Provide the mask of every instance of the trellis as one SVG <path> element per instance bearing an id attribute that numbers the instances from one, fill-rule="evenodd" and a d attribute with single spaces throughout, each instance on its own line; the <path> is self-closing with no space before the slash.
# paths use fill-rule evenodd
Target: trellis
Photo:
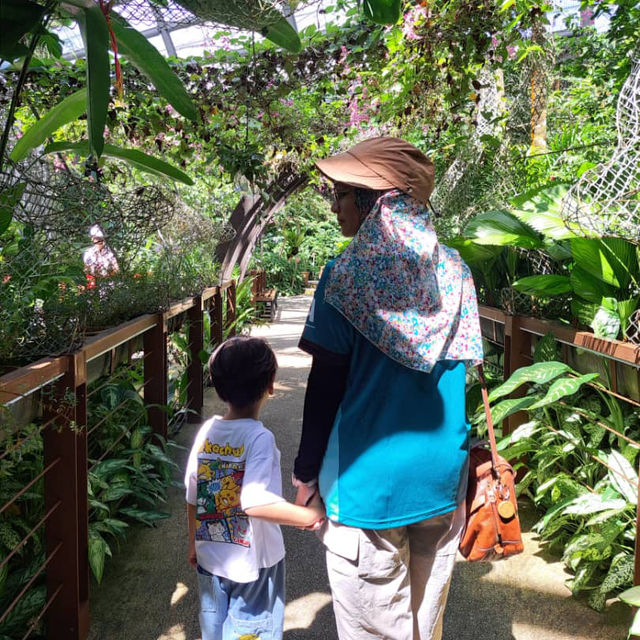
<path id="1" fill-rule="evenodd" d="M 215 222 L 186 205 L 175 192 L 155 184 L 140 185 L 128 190 L 116 191 L 95 180 L 91 180 L 66 169 L 59 170 L 42 158 L 28 164 L 8 165 L 0 175 L 0 192 L 17 194 L 12 218 L 26 226 L 19 236 L 16 252 L 5 248 L 0 266 L 0 335 L 1 339 L 0 358 L 6 364 L 46 355 L 56 355 L 73 349 L 83 340 L 87 326 L 105 325 L 95 314 L 107 317 L 111 310 L 125 309 L 134 302 L 138 312 L 162 310 L 170 304 L 171 298 L 192 295 L 213 281 L 213 273 L 183 273 L 187 254 L 195 247 L 213 257 L 217 243 L 230 238 L 234 232 L 225 224 Z M 116 256 L 121 271 L 113 277 L 96 281 L 94 289 L 82 291 L 82 281 L 69 265 L 81 265 L 82 250 L 89 244 L 88 229 L 96 223 L 104 230 L 108 246 Z M 170 291 L 167 282 L 144 286 L 142 276 L 146 277 L 145 246 L 149 238 L 156 238 L 153 253 L 156 267 L 162 267 L 165 275 L 172 274 L 181 291 Z M 51 291 L 54 279 L 58 289 Z"/>
<path id="2" fill-rule="evenodd" d="M 563 200 L 562 216 L 568 227 L 574 229 L 578 228 L 586 235 L 620 237 L 640 245 L 640 58 L 634 62 L 632 70 L 621 91 L 617 103 L 616 120 L 618 139 L 617 146 L 609 160 L 585 172 Z"/>

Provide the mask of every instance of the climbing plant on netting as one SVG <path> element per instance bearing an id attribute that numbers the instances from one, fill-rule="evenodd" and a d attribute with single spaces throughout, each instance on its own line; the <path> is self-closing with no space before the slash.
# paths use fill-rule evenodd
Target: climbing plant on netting
<path id="1" fill-rule="evenodd" d="M 528 186 L 522 177 L 525 172 L 524 162 L 526 155 L 546 151 L 548 98 L 554 75 L 554 44 L 548 33 L 538 22 L 534 22 L 530 40 L 535 48 L 519 65 L 504 60 L 493 51 L 473 83 L 476 106 L 473 115 L 472 128 L 466 143 L 438 181 L 433 196 L 434 206 L 442 213 L 437 224 L 442 235 L 458 234 L 469 219 L 479 212 L 507 206 L 509 199 Z"/>
<path id="2" fill-rule="evenodd" d="M 617 145 L 610 159 L 585 172 L 564 199 L 562 213 L 564 219 L 571 228 L 579 228 L 585 235 L 605 237 L 620 237 L 640 245 L 640 58 L 634 62 L 632 70 L 619 95 L 616 114 Z"/>

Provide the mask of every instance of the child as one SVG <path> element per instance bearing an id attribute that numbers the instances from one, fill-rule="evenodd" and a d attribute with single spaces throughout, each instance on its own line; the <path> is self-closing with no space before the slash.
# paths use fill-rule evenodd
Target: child
<path id="1" fill-rule="evenodd" d="M 229 405 L 224 417 L 215 416 L 203 424 L 196 437 L 190 454 L 185 477 L 189 538 L 189 563 L 197 569 L 200 600 L 200 623 L 203 640 L 224 640 L 241 637 L 275 640 L 282 638 L 284 613 L 284 546 L 279 524 L 307 527 L 315 524 L 324 517 L 324 509 L 318 494 L 312 498 L 308 506 L 295 506 L 282 499 L 280 457 L 273 434 L 258 421 L 260 411 L 268 396 L 273 394 L 277 365 L 275 354 L 263 339 L 237 336 L 225 342 L 214 352 L 209 363 L 211 378 L 218 395 Z"/>

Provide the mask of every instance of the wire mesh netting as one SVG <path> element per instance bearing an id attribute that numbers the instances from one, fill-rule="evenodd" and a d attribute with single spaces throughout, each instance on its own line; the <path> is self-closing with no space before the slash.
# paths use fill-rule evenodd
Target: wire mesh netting
<path id="1" fill-rule="evenodd" d="M 88 227 L 97 224 L 102 228 L 122 268 L 126 267 L 149 235 L 169 222 L 174 215 L 177 197 L 170 191 L 155 185 L 140 186 L 128 191 L 112 192 L 103 184 L 90 180 L 70 171 L 55 170 L 48 162 L 40 159 L 28 165 L 15 165 L 4 170 L 0 175 L 0 193 L 17 187 L 13 218 L 46 235 L 49 242 L 54 247 L 64 243 L 86 244 Z"/>
<path id="2" fill-rule="evenodd" d="M 478 78 L 479 85 L 474 130 L 469 142 L 451 164 L 437 183 L 431 199 L 435 208 L 445 214 L 434 222 L 441 234 L 457 233 L 476 212 L 501 205 L 504 192 L 509 193 L 508 176 L 503 156 L 504 147 L 487 152 L 486 143 L 486 136 L 496 139 L 501 136 L 504 128 L 503 118 L 506 107 L 502 72 L 494 70 L 488 66 L 483 69 Z"/>
<path id="3" fill-rule="evenodd" d="M 631 316 L 629 319 L 628 325 L 625 331 L 625 338 L 629 341 L 635 344 L 640 345 L 640 309 L 637 309 Z"/>
<path id="4" fill-rule="evenodd" d="M 40 356 L 60 354 L 79 346 L 89 328 L 98 329 L 119 323 L 142 313 L 166 309 L 172 301 L 195 294 L 216 282 L 217 268 L 213 260 L 215 246 L 234 232 L 224 223 L 216 222 L 190 208 L 172 191 L 157 185 L 145 185 L 117 192 L 68 170 L 57 170 L 40 158 L 28 164 L 8 166 L 0 175 L 0 199 L 9 199 L 15 224 L 3 234 L 0 246 L 0 363 L 17 364 Z M 97 245 L 88 249 L 90 228 L 99 230 L 106 250 L 113 258 L 111 266 L 105 273 L 93 272 L 87 256 Z"/>
<path id="5" fill-rule="evenodd" d="M 618 144 L 610 160 L 586 171 L 564 199 L 562 214 L 568 228 L 579 229 L 586 235 L 620 237 L 640 245 L 640 60 L 636 60 L 629 76 L 622 89 L 618 99 L 616 117 Z"/>
<path id="6" fill-rule="evenodd" d="M 158 25 L 173 29 L 210 22 L 241 29 L 260 30 L 279 21 L 283 16 L 288 17 L 303 7 L 315 4 L 320 0 L 309 0 L 305 2 L 293 3 L 275 0 L 169 0 L 165 1 L 153 0 L 120 0 L 116 5 L 117 12 L 130 22 L 136 24 L 137 28 L 152 28 Z"/>
<path id="7" fill-rule="evenodd" d="M 152 29 L 159 25 L 164 26 L 171 30 L 185 27 L 202 23 L 202 19 L 192 13 L 173 0 L 167 0 L 163 3 L 152 0 L 119 0 L 115 5 L 114 10 L 131 24 L 135 24 L 137 29 L 142 30 Z"/>
<path id="8" fill-rule="evenodd" d="M 510 198 L 516 195 L 520 188 L 516 178 L 522 171 L 522 166 L 516 166 L 516 159 L 507 152 L 510 144 L 526 145 L 533 151 L 546 150 L 548 96 L 554 79 L 553 72 L 555 61 L 554 45 L 550 34 L 540 25 L 534 29 L 531 38 L 540 49 L 527 57 L 519 67 L 518 73 L 504 77 L 500 60 L 497 65 L 487 63 L 476 79 L 480 86 L 474 118 L 474 130 L 469 140 L 437 183 L 432 199 L 434 206 L 444 214 L 435 224 L 441 234 L 459 233 L 469 219 L 477 213 L 506 206 Z"/>

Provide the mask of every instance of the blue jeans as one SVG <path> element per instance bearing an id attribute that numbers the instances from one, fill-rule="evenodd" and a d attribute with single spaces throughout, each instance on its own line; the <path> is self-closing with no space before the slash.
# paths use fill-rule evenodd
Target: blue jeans
<path id="1" fill-rule="evenodd" d="M 284 616 L 285 569 L 284 559 L 272 567 L 260 569 L 258 579 L 254 582 L 240 583 L 213 575 L 199 566 L 197 572 L 200 601 L 200 624 L 203 640 L 282 640 Z"/>

